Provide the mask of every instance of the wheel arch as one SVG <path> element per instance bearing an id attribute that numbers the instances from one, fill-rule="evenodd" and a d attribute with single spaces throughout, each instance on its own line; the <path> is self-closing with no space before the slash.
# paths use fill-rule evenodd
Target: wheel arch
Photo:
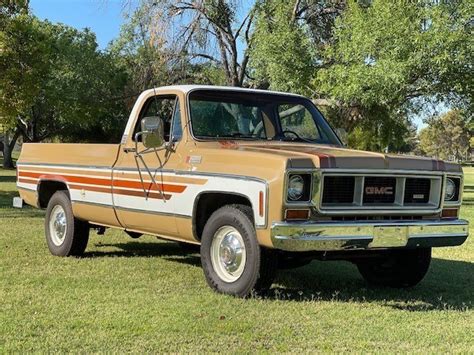
<path id="1" fill-rule="evenodd" d="M 46 208 L 52 196 L 58 191 L 65 191 L 70 199 L 70 193 L 66 181 L 63 179 L 40 179 L 38 183 L 37 190 L 37 203 L 38 207 L 42 208 Z"/>
<path id="2" fill-rule="evenodd" d="M 249 206 L 252 210 L 253 218 L 255 213 L 255 210 L 250 199 L 247 195 L 241 193 L 235 192 L 209 191 L 204 191 L 197 195 L 194 202 L 192 216 L 192 227 L 193 235 L 196 240 L 200 241 L 203 229 L 205 224 L 211 215 L 217 210 L 225 205 L 238 204 Z"/>

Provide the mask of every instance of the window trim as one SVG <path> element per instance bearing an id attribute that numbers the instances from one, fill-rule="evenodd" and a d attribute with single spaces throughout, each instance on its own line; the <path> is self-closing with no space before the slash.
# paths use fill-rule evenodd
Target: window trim
<path id="1" fill-rule="evenodd" d="M 186 112 L 188 116 L 186 122 L 188 127 L 188 131 L 193 140 L 200 142 L 230 141 L 234 141 L 236 140 L 246 142 L 250 141 L 263 142 L 273 140 L 265 139 L 260 139 L 256 140 L 244 139 L 236 137 L 216 137 L 212 138 L 196 137 L 194 133 L 191 112 L 191 94 L 197 91 L 220 91 L 240 93 L 242 92 L 248 92 L 244 90 L 240 91 L 236 90 L 234 92 L 231 88 L 228 90 L 224 90 L 220 88 L 195 88 L 188 91 L 185 96 Z M 291 93 L 275 92 L 269 91 L 268 93 L 264 92 L 257 92 L 258 94 L 267 95 L 272 95 L 284 97 L 288 97 L 290 100 L 299 99 L 308 103 L 310 107 L 313 107 L 334 137 L 336 142 L 332 143 L 306 142 L 293 142 L 296 143 L 302 143 L 320 145 L 328 145 L 338 147 L 344 147 L 344 145 L 336 133 L 335 130 L 318 108 L 311 100 L 304 96 Z M 282 129 L 280 119 L 275 122 L 275 126 L 281 133 Z M 272 109 L 277 110 L 277 105 Z M 316 126 L 318 124 L 313 117 Z M 279 117 L 278 113 L 276 113 L 278 118 Z M 248 93 L 251 93 L 250 89 Z"/>
<path id="2" fill-rule="evenodd" d="M 182 116 L 179 97 L 176 94 L 176 98 L 173 110 L 172 117 L 170 125 L 170 143 L 173 143 L 178 142 L 182 140 L 183 134 Z M 174 132 L 173 132 L 176 116 L 177 108 L 179 109 L 180 113 L 180 120 L 181 136 L 177 139 L 175 140 Z"/>

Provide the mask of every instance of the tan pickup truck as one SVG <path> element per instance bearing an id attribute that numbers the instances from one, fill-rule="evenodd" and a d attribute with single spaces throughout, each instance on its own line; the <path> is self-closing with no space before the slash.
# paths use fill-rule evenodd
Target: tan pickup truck
<path id="1" fill-rule="evenodd" d="M 427 158 L 384 154 L 346 149 L 310 99 L 293 94 L 213 86 L 170 86 L 145 91 L 138 98 L 119 144 L 24 144 L 17 166 L 17 185 L 23 200 L 30 205 L 46 209 L 45 231 L 47 244 L 52 254 L 61 256 L 80 255 L 85 251 L 91 228 L 120 228 L 133 237 L 146 233 L 170 240 L 200 245 L 202 265 L 208 284 L 219 292 L 241 296 L 270 287 L 277 269 L 300 266 L 313 260 L 347 260 L 356 264 L 363 277 L 371 284 L 398 287 L 412 286 L 421 281 L 429 267 L 432 247 L 454 246 L 462 244 L 468 236 L 468 222 L 458 218 L 462 195 L 463 175 L 459 165 Z"/>

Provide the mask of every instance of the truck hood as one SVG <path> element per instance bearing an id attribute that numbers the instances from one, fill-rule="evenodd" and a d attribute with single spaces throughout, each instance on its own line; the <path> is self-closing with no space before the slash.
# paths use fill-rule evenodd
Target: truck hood
<path id="1" fill-rule="evenodd" d="M 227 148 L 278 155 L 288 158 L 288 168 L 301 168 L 305 167 L 322 168 L 359 169 L 409 170 L 432 171 L 447 171 L 458 172 L 462 171 L 458 164 L 449 163 L 435 159 L 422 157 L 403 155 L 387 154 L 356 150 L 326 145 L 319 145 L 289 142 L 231 142 L 221 143 L 221 148 Z"/>

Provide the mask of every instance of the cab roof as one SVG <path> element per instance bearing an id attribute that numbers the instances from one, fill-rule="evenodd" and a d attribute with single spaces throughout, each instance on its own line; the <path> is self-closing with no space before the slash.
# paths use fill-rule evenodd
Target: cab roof
<path id="1" fill-rule="evenodd" d="M 291 93 L 265 90 L 226 86 L 201 85 L 173 85 L 171 86 L 164 86 L 146 90 L 147 92 L 151 92 L 155 91 L 158 92 L 164 90 L 174 90 L 183 92 L 185 94 L 195 90 L 205 90 L 228 91 L 233 91 L 246 92 L 268 94 L 275 94 L 302 97 L 301 95 Z"/>

